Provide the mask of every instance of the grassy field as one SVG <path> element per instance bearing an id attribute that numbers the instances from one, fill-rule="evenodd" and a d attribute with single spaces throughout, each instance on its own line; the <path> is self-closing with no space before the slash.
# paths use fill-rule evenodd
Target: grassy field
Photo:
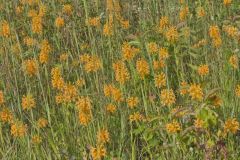
<path id="1" fill-rule="evenodd" d="M 240 159 L 240 128 L 239 124 L 240 116 L 240 69 L 239 65 L 240 51 L 240 0 L 234 0 L 57 0 L 0 0 L 0 159 L 7 160 L 30 160 L 34 159 L 43 160 L 47 159 L 76 160 L 211 160 L 219 159 L 234 160 Z"/>

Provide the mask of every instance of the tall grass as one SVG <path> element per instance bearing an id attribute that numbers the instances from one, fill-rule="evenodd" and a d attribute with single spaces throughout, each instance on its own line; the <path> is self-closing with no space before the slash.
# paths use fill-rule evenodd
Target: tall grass
<path id="1" fill-rule="evenodd" d="M 239 159 L 239 122 L 240 74 L 239 70 L 240 16 L 240 0 L 200 0 L 194 1 L 186 0 L 47 0 L 0 0 L 0 137 L 0 159 L 125 159 L 167 159 Z M 162 73 L 165 77 L 158 81 L 156 77 Z M 48 41 L 48 45 L 44 44 L 44 40 Z M 56 20 L 62 18 L 63 22 Z M 164 17 L 168 20 L 163 22 Z M 24 96 L 28 97 L 25 101 Z"/>

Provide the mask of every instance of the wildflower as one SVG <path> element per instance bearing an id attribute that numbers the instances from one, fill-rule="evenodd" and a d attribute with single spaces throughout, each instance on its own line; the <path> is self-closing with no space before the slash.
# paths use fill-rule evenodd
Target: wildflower
<path id="1" fill-rule="evenodd" d="M 34 135 L 34 137 L 33 135 L 31 140 L 33 144 L 40 144 L 42 142 L 42 138 L 39 136 L 38 135 Z"/>
<path id="2" fill-rule="evenodd" d="M 174 93 L 172 89 L 165 89 L 161 91 L 160 96 L 161 100 L 161 104 L 165 106 L 165 105 L 169 106 L 175 103 L 176 99 Z"/>
<path id="3" fill-rule="evenodd" d="M 91 102 L 89 97 L 81 97 L 77 100 L 76 104 L 78 111 L 78 115 L 80 124 L 84 125 L 85 126 L 90 122 L 92 118 L 92 114 L 91 109 L 92 107 Z"/>
<path id="4" fill-rule="evenodd" d="M 216 48 L 220 47 L 222 45 L 222 41 L 221 38 L 215 38 L 217 39 L 213 39 L 213 43 Z"/>
<path id="5" fill-rule="evenodd" d="M 113 64 L 113 68 L 115 73 L 115 77 L 116 81 L 120 83 L 121 84 L 123 84 L 130 79 L 130 75 L 127 68 L 124 63 L 125 62 L 120 60 L 114 63 Z"/>
<path id="6" fill-rule="evenodd" d="M 166 86 L 166 77 L 164 73 L 161 73 L 155 76 L 155 86 L 159 88 Z"/>
<path id="7" fill-rule="evenodd" d="M 37 75 L 38 69 L 37 63 L 36 60 L 32 59 L 29 59 L 24 61 L 24 66 L 26 74 L 30 75 L 30 77 Z"/>
<path id="8" fill-rule="evenodd" d="M 40 63 L 43 63 L 41 64 L 46 63 L 47 63 L 49 58 L 48 59 L 49 55 L 50 51 L 51 53 L 51 46 L 50 46 L 48 41 L 47 40 L 43 40 L 41 44 L 41 50 L 39 55 L 39 59 Z"/>
<path id="9" fill-rule="evenodd" d="M 95 147 L 92 147 L 90 153 L 91 151 L 91 155 L 93 159 L 94 160 L 99 160 L 105 157 L 107 153 L 106 150 L 106 148 L 101 144 L 102 145 L 98 145 L 95 149 Z"/>
<path id="10" fill-rule="evenodd" d="M 62 6 L 64 7 L 62 9 L 63 13 L 68 14 L 66 15 L 71 15 L 72 13 L 72 6 L 70 4 L 66 4 Z"/>
<path id="11" fill-rule="evenodd" d="M 0 105 L 4 104 L 5 101 L 3 91 L 0 90 Z"/>
<path id="12" fill-rule="evenodd" d="M 236 86 L 235 93 L 237 97 L 240 97 L 240 84 Z"/>
<path id="13" fill-rule="evenodd" d="M 77 87 L 83 87 L 86 83 L 84 79 L 83 78 L 79 78 L 75 83 Z"/>
<path id="14" fill-rule="evenodd" d="M 104 95 L 107 97 L 112 97 L 115 101 L 120 102 L 123 100 L 122 94 L 120 90 L 114 86 L 110 84 L 108 85 L 104 85 L 104 90 L 103 88 L 104 92 Z"/>
<path id="15" fill-rule="evenodd" d="M 26 4 L 30 6 L 33 6 L 37 4 L 38 2 L 39 4 L 39 0 L 22 0 L 20 1 L 21 3 L 26 5 Z"/>
<path id="16" fill-rule="evenodd" d="M 168 28 L 165 34 L 166 39 L 170 42 L 176 42 L 177 41 L 179 36 L 178 37 L 178 32 L 176 28 L 177 27 L 172 26 Z"/>
<path id="17" fill-rule="evenodd" d="M 138 112 L 134 112 L 136 113 L 131 114 L 129 117 L 130 122 L 138 122 L 143 120 L 143 115 Z"/>
<path id="18" fill-rule="evenodd" d="M 202 39 L 200 40 L 192 46 L 194 47 L 192 48 L 198 48 L 203 46 L 207 44 L 207 40 L 206 39 Z"/>
<path id="19" fill-rule="evenodd" d="M 232 0 L 223 0 L 223 4 L 226 6 L 230 5 L 232 2 Z"/>
<path id="20" fill-rule="evenodd" d="M 7 123 L 11 123 L 13 120 L 13 113 L 7 108 L 3 108 L 0 112 L 0 121 Z"/>
<path id="21" fill-rule="evenodd" d="M 37 17 L 38 15 L 37 11 L 33 9 L 31 9 L 30 11 L 29 9 L 28 16 L 29 17 L 34 18 L 32 17 Z M 40 19 L 42 16 L 39 16 Z M 33 19 L 32 18 L 32 20 L 33 20 Z"/>
<path id="22" fill-rule="evenodd" d="M 137 105 L 139 102 L 139 101 L 138 97 L 130 97 L 127 99 L 127 103 L 129 107 L 129 108 L 133 109 L 136 105 L 137 107 Z"/>
<path id="23" fill-rule="evenodd" d="M 237 118 L 231 118 L 233 119 L 229 118 L 226 122 L 225 120 L 224 128 L 224 132 L 225 134 L 230 133 L 236 134 L 239 129 L 239 122 L 235 119 Z"/>
<path id="24" fill-rule="evenodd" d="M 179 0 L 180 5 L 181 4 L 184 4 L 185 0 Z"/>
<path id="25" fill-rule="evenodd" d="M 60 104 L 64 102 L 64 98 L 62 94 L 60 93 L 59 93 L 55 96 L 55 100 L 57 104 Z"/>
<path id="26" fill-rule="evenodd" d="M 38 15 L 35 16 L 35 14 L 32 18 L 32 25 L 31 23 L 32 27 L 32 32 L 37 34 L 41 34 L 42 32 L 43 26 L 42 21 L 42 17 Z"/>
<path id="27" fill-rule="evenodd" d="M 182 117 L 187 114 L 187 110 L 182 109 L 182 106 L 177 106 L 177 107 L 171 110 L 171 114 L 174 115 L 174 116 L 179 118 Z"/>
<path id="28" fill-rule="evenodd" d="M 194 120 L 194 124 L 195 128 L 199 129 L 202 128 L 203 128 L 204 122 L 204 121 L 198 118 Z"/>
<path id="29" fill-rule="evenodd" d="M 48 125 L 48 121 L 44 118 L 39 118 L 37 122 L 37 126 L 40 128 L 44 128 Z"/>
<path id="30" fill-rule="evenodd" d="M 180 20 L 180 21 L 184 21 L 186 18 L 189 12 L 189 8 L 187 7 L 185 7 L 181 9 L 180 12 L 179 16 Z"/>
<path id="31" fill-rule="evenodd" d="M 110 85 L 104 85 L 104 94 L 106 97 L 110 97 L 112 94 L 113 85 L 109 84 Z"/>
<path id="32" fill-rule="evenodd" d="M 209 34 L 211 38 L 215 39 L 219 37 L 220 35 L 220 31 L 218 26 L 214 25 L 215 26 L 210 26 L 209 30 Z"/>
<path id="33" fill-rule="evenodd" d="M 51 73 L 52 78 L 51 79 L 53 88 L 59 89 L 59 90 L 63 88 L 65 84 L 63 77 L 62 79 L 61 71 L 59 67 L 54 67 L 56 68 L 52 68 Z"/>
<path id="34" fill-rule="evenodd" d="M 165 61 L 161 59 L 162 60 L 153 60 L 153 67 L 155 71 L 156 71 L 164 67 L 165 65 Z"/>
<path id="35" fill-rule="evenodd" d="M 76 100 L 77 96 L 78 95 L 76 86 L 75 86 L 71 84 L 65 84 L 62 89 L 61 91 L 62 93 L 61 92 L 62 96 L 62 101 L 60 102 L 66 104 L 69 103 L 74 102 Z"/>
<path id="36" fill-rule="evenodd" d="M 221 98 L 218 96 L 214 94 L 215 95 L 210 96 L 209 99 L 211 103 L 214 107 L 218 107 L 222 105 L 223 102 Z"/>
<path id="37" fill-rule="evenodd" d="M 122 56 L 124 60 L 131 60 L 138 54 L 140 50 L 137 48 L 130 46 L 130 44 L 126 42 L 124 42 L 122 46 L 122 50 L 121 48 L 122 52 Z"/>
<path id="38" fill-rule="evenodd" d="M 113 87 L 111 91 L 112 97 L 115 101 L 119 102 L 123 101 L 123 97 L 121 92 L 120 89 Z"/>
<path id="39" fill-rule="evenodd" d="M 168 27 L 169 23 L 169 21 L 168 17 L 164 16 L 162 17 L 161 18 L 159 22 L 159 31 L 160 33 L 163 32 L 164 29 Z"/>
<path id="40" fill-rule="evenodd" d="M 197 10 L 197 14 L 198 18 L 201 18 L 205 16 L 206 15 L 205 11 L 203 7 L 199 7 Z"/>
<path id="41" fill-rule="evenodd" d="M 115 112 L 117 107 L 116 106 L 112 104 L 108 104 L 106 107 L 106 110 L 110 113 L 114 113 Z"/>
<path id="42" fill-rule="evenodd" d="M 235 38 L 238 34 L 238 29 L 236 27 L 229 25 L 225 26 L 223 26 L 223 30 L 226 32 L 229 37 Z"/>
<path id="43" fill-rule="evenodd" d="M 188 90 L 188 91 L 190 95 L 193 100 L 201 101 L 203 98 L 203 94 L 201 86 L 198 84 L 191 84 Z"/>
<path id="44" fill-rule="evenodd" d="M 88 54 L 84 54 L 79 57 L 80 58 L 80 62 L 84 63 L 88 63 L 86 62 L 90 61 L 91 57 L 92 56 Z"/>
<path id="45" fill-rule="evenodd" d="M 89 124 L 92 118 L 92 115 L 90 114 L 88 114 L 80 112 L 78 114 L 79 122 L 81 125 L 86 126 Z"/>
<path id="46" fill-rule="evenodd" d="M 106 10 L 110 12 L 110 13 L 114 11 L 114 9 L 113 0 L 106 0 Z"/>
<path id="47" fill-rule="evenodd" d="M 9 37 L 10 35 L 10 27 L 7 21 L 3 21 L 1 24 L 1 26 L 0 35 L 4 37 Z"/>
<path id="48" fill-rule="evenodd" d="M 128 29 L 130 25 L 128 20 L 120 20 L 121 27 L 124 29 Z"/>
<path id="49" fill-rule="evenodd" d="M 23 7 L 21 6 L 17 6 L 16 5 L 15 10 L 16 15 L 20 15 L 22 13 L 23 9 Z"/>
<path id="50" fill-rule="evenodd" d="M 197 68 L 199 69 L 197 70 L 199 75 L 201 76 L 205 76 L 205 75 L 209 74 L 209 69 L 208 65 L 201 65 Z"/>
<path id="51" fill-rule="evenodd" d="M 159 49 L 159 56 L 161 59 L 165 59 L 169 57 L 169 54 L 167 49 L 163 47 Z"/>
<path id="52" fill-rule="evenodd" d="M 138 73 L 143 80 L 144 78 L 144 77 L 150 74 L 150 71 L 149 66 L 146 60 L 142 58 L 141 58 L 137 60 L 136 64 L 136 68 Z"/>
<path id="53" fill-rule="evenodd" d="M 18 121 L 11 124 L 11 134 L 14 138 L 18 138 L 19 136 L 19 138 L 25 136 L 27 133 L 27 125 L 22 123 L 23 122 Z"/>
<path id="54" fill-rule="evenodd" d="M 61 17 L 57 17 L 55 21 L 55 26 L 58 28 L 60 28 L 64 26 L 64 19 Z"/>
<path id="55" fill-rule="evenodd" d="M 183 95 L 184 95 L 188 93 L 188 86 L 187 82 L 183 81 L 182 83 L 181 81 L 181 85 L 180 94 Z"/>
<path id="56" fill-rule="evenodd" d="M 214 26 L 210 26 L 209 30 L 209 34 L 213 41 L 214 46 L 216 47 L 220 47 L 222 43 L 220 32 L 219 27 L 215 25 Z"/>
<path id="57" fill-rule="evenodd" d="M 68 58 L 68 54 L 66 53 L 62 53 L 59 58 L 61 62 L 63 62 L 67 60 Z"/>
<path id="58" fill-rule="evenodd" d="M 235 69 L 237 69 L 239 65 L 238 60 L 238 56 L 235 54 L 233 55 L 229 58 L 229 62 L 231 66 Z"/>
<path id="59" fill-rule="evenodd" d="M 179 123 L 178 122 L 174 120 L 173 122 L 166 124 L 166 128 L 167 132 L 172 134 L 177 132 L 180 131 L 181 131 L 181 127 Z"/>
<path id="60" fill-rule="evenodd" d="M 25 37 L 23 40 L 25 45 L 30 46 L 34 46 L 36 44 L 36 40 L 30 37 Z"/>
<path id="61" fill-rule="evenodd" d="M 103 29 L 103 35 L 106 36 L 112 36 L 113 34 L 113 28 L 112 24 L 109 23 L 105 23 Z"/>
<path id="62" fill-rule="evenodd" d="M 153 54 L 157 52 L 158 51 L 158 47 L 156 43 L 155 42 L 151 42 L 147 44 L 147 48 L 150 54 Z"/>
<path id="63" fill-rule="evenodd" d="M 81 55 L 80 58 L 80 63 L 81 61 L 84 65 L 84 69 L 87 73 L 91 72 L 95 72 L 102 68 L 102 62 L 97 56 L 93 55 L 83 54 L 85 55 Z"/>
<path id="64" fill-rule="evenodd" d="M 32 95 L 28 94 L 27 96 L 23 96 L 22 101 L 22 108 L 25 110 L 29 110 L 36 107 L 35 101 Z"/>
<path id="65" fill-rule="evenodd" d="M 37 14 L 41 17 L 42 17 L 46 14 L 47 10 L 47 7 L 45 5 L 41 4 L 40 3 L 39 10 L 39 14 Z"/>
<path id="66" fill-rule="evenodd" d="M 98 130 L 97 139 L 97 140 L 99 144 L 103 144 L 109 142 L 110 141 L 109 134 L 108 130 L 104 129 L 103 129 L 99 131 Z"/>
<path id="67" fill-rule="evenodd" d="M 86 24 L 90 26 L 97 27 L 101 26 L 100 25 L 100 17 L 91 17 L 93 18 L 89 18 L 87 21 L 86 19 Z"/>

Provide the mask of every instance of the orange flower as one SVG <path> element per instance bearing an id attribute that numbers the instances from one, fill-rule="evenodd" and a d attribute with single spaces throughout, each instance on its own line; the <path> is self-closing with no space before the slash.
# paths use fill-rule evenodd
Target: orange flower
<path id="1" fill-rule="evenodd" d="M 60 28 L 64 26 L 64 19 L 61 17 L 57 17 L 55 21 L 55 26 L 58 28 Z"/>
<path id="2" fill-rule="evenodd" d="M 3 91 L 0 90 L 0 105 L 4 104 L 5 101 Z"/>
<path id="3" fill-rule="evenodd" d="M 10 27 L 7 21 L 3 21 L 1 24 L 0 36 L 1 35 L 4 37 L 9 37 L 10 35 Z"/>
<path id="4" fill-rule="evenodd" d="M 140 51 L 139 49 L 132 46 L 128 43 L 126 42 L 124 42 L 121 49 L 122 53 L 122 56 L 124 60 L 132 60 Z"/>
<path id="5" fill-rule="evenodd" d="M 236 86 L 235 93 L 237 97 L 240 97 L 240 84 Z"/>
<path id="6" fill-rule="evenodd" d="M 117 81 L 121 84 L 123 84 L 130 79 L 130 75 L 126 66 L 125 65 L 124 61 L 120 60 L 114 63 L 113 64 L 113 68 L 115 73 L 115 77 L 116 81 Z"/>
<path id="7" fill-rule="evenodd" d="M 209 74 L 209 69 L 208 65 L 200 65 L 198 68 L 198 74 L 202 76 L 204 76 L 208 74 Z"/>
<path id="8" fill-rule="evenodd" d="M 161 104 L 169 106 L 175 103 L 176 99 L 174 93 L 172 89 L 164 89 L 163 91 L 162 89 L 160 96 L 161 100 Z"/>
<path id="9" fill-rule="evenodd" d="M 116 106 L 112 104 L 108 104 L 106 107 L 106 110 L 110 113 L 114 113 L 115 112 L 117 107 Z"/>
<path id="10" fill-rule="evenodd" d="M 11 135 L 16 138 L 18 137 L 22 137 L 26 135 L 27 133 L 27 125 L 22 123 L 23 122 L 18 121 L 11 124 Z"/>
<path id="11" fill-rule="evenodd" d="M 30 75 L 30 77 L 37 75 L 38 69 L 37 63 L 35 59 L 29 59 L 24 61 L 24 66 L 26 74 Z"/>
<path id="12" fill-rule="evenodd" d="M 107 129 L 103 129 L 99 131 L 98 130 L 97 139 L 97 140 L 99 144 L 103 144 L 109 142 L 109 140 L 110 142 L 109 133 Z"/>
<path id="13" fill-rule="evenodd" d="M 155 76 L 155 86 L 159 88 L 166 86 L 166 77 L 164 73 L 161 73 Z"/>
<path id="14" fill-rule="evenodd" d="M 48 121 L 44 118 L 39 118 L 37 122 L 37 126 L 40 128 L 44 128 L 48 125 Z"/>
<path id="15" fill-rule="evenodd" d="M 203 98 L 203 94 L 201 86 L 198 84 L 191 84 L 188 90 L 189 93 L 192 99 L 195 100 L 201 101 Z"/>
<path id="16" fill-rule="evenodd" d="M 34 33 L 41 34 L 42 32 L 43 27 L 42 20 L 42 16 L 37 15 L 33 15 L 32 18 L 32 25 L 31 23 L 32 27 L 32 32 Z"/>
<path id="17" fill-rule="evenodd" d="M 194 126 L 198 129 L 203 128 L 204 121 L 198 118 L 194 121 Z"/>
<path id="18" fill-rule="evenodd" d="M 165 34 L 166 39 L 170 42 L 175 42 L 178 40 L 179 34 L 178 36 L 178 32 L 176 28 L 177 27 L 172 26 L 168 28 Z"/>
<path id="19" fill-rule="evenodd" d="M 138 59 L 136 63 L 136 67 L 137 71 L 141 78 L 142 79 L 144 79 L 144 77 L 150 74 L 150 71 L 148 63 L 145 59 L 141 58 L 139 59 Z"/>
<path id="20" fill-rule="evenodd" d="M 131 109 L 134 108 L 139 102 L 139 101 L 138 97 L 130 97 L 127 99 L 127 103 L 130 109 L 131 107 Z"/>
<path id="21" fill-rule="evenodd" d="M 181 131 L 181 127 L 179 123 L 178 122 L 174 120 L 173 122 L 166 124 L 166 128 L 167 132 L 172 134 L 177 132 L 180 131 Z"/>
<path id="22" fill-rule="evenodd" d="M 72 6 L 70 4 L 66 4 L 62 6 L 64 7 L 62 9 L 63 13 L 68 14 L 66 15 L 71 15 L 72 13 Z"/>
<path id="23" fill-rule="evenodd" d="M 2 112 L 1 110 L 0 113 L 0 119 L 2 122 L 11 123 L 13 120 L 13 113 L 7 108 L 3 108 Z"/>
<path id="24" fill-rule="evenodd" d="M 29 110 L 36 107 L 35 101 L 33 97 L 31 96 L 33 95 L 28 94 L 27 96 L 23 96 L 22 101 L 22 106 L 24 110 Z"/>
<path id="25" fill-rule="evenodd" d="M 91 155 L 93 159 L 94 160 L 99 160 L 106 156 L 106 152 L 107 154 L 106 149 L 102 144 L 100 146 L 99 144 L 96 148 L 94 147 L 91 148 Z"/>
<path id="26" fill-rule="evenodd" d="M 239 65 L 238 60 L 238 56 L 235 54 L 233 55 L 229 58 L 229 62 L 231 66 L 235 69 L 237 69 Z"/>
<path id="27" fill-rule="evenodd" d="M 236 118 L 231 119 L 230 117 L 225 123 L 224 126 L 224 133 L 226 134 L 230 132 L 231 133 L 236 134 L 239 129 L 239 123 Z"/>
<path id="28" fill-rule="evenodd" d="M 226 6 L 230 5 L 232 2 L 232 0 L 223 0 L 223 4 Z"/>

